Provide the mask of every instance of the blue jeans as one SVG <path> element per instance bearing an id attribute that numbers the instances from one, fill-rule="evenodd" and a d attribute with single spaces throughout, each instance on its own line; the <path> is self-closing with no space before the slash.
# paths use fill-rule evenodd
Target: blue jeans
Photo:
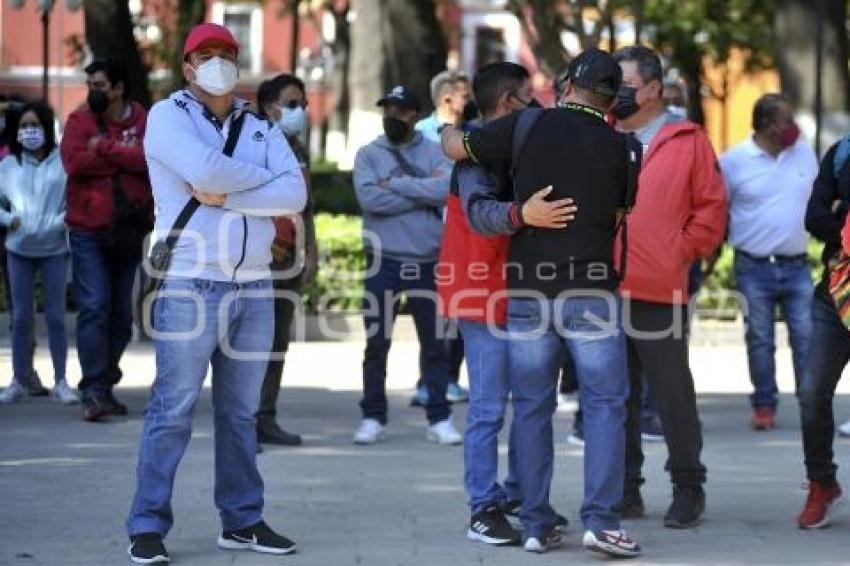
<path id="1" fill-rule="evenodd" d="M 775 354 L 774 317 L 776 306 L 780 304 L 788 328 L 796 383 L 798 388 L 806 367 L 812 328 L 811 316 L 813 289 L 810 271 L 805 258 L 789 260 L 778 259 L 774 262 L 766 259 L 757 259 L 737 251 L 734 262 L 734 271 L 738 289 L 747 301 L 748 313 L 745 317 L 746 331 L 745 335 L 751 379 L 754 387 L 751 403 L 754 408 L 765 407 L 775 408 L 778 403 L 778 391 L 775 375 Z"/>
<path id="2" fill-rule="evenodd" d="M 34 331 L 35 300 L 34 295 L 36 276 L 40 270 L 42 276 L 43 304 L 48 330 L 48 339 L 54 371 L 54 378 L 57 383 L 66 378 L 66 365 L 68 345 L 65 327 L 66 293 L 68 254 L 64 253 L 48 257 L 32 258 L 9 252 L 7 257 L 13 309 L 12 345 L 14 378 L 20 383 L 27 383 L 27 377 L 32 370 L 32 350 Z"/>
<path id="3" fill-rule="evenodd" d="M 381 261 L 377 271 L 365 280 L 364 320 L 367 336 L 363 373 L 364 396 L 360 403 L 363 419 L 374 419 L 383 424 L 387 424 L 388 410 L 385 386 L 388 353 L 390 348 L 393 325 L 399 309 L 399 299 L 402 292 L 407 293 L 407 304 L 413 316 L 420 345 L 420 378 L 428 389 L 428 402 L 426 408 L 428 421 L 432 424 L 448 419 L 451 413 L 450 406 L 446 399 L 446 389 L 449 379 L 449 359 L 443 339 L 437 335 L 437 311 L 434 273 L 435 263 L 405 263 L 385 258 L 377 258 L 369 253 L 366 260 L 371 271 L 376 261 Z"/>
<path id="4" fill-rule="evenodd" d="M 508 318 L 510 377 L 514 408 L 517 473 L 523 501 L 520 517 L 527 537 L 547 535 L 554 525 L 556 516 L 548 504 L 554 455 L 552 418 L 556 408 L 556 386 L 565 346 L 573 359 L 578 379 L 585 440 L 584 473 L 584 497 L 580 516 L 587 529 L 617 529 L 620 525 L 620 517 L 614 506 L 622 499 L 624 476 L 626 401 L 629 395 L 625 336 L 622 330 L 621 301 L 613 292 L 606 299 L 601 296 L 579 296 L 557 301 L 514 298 L 509 301 Z"/>
<path id="5" fill-rule="evenodd" d="M 164 335 L 155 337 L 157 372 L 146 413 L 138 459 L 136 492 L 126 525 L 129 536 L 150 531 L 166 535 L 173 523 L 171 496 L 176 471 L 191 436 L 193 411 L 210 364 L 212 368 L 212 392 L 215 432 L 215 500 L 224 530 L 242 529 L 262 520 L 264 485 L 256 465 L 255 414 L 259 406 L 260 392 L 274 333 L 274 315 L 271 280 L 240 284 L 176 278 L 165 280 L 162 295 L 155 301 L 153 318 L 155 331 Z"/>
<path id="6" fill-rule="evenodd" d="M 805 463 L 808 479 L 827 485 L 835 483 L 837 467 L 834 462 L 833 445 L 835 430 L 833 403 L 836 388 L 850 359 L 850 333 L 839 317 L 832 299 L 818 290 L 813 301 L 812 315 L 813 325 L 809 363 L 800 385 L 799 396 Z"/>
<path id="7" fill-rule="evenodd" d="M 141 257 L 117 258 L 111 256 L 101 237 L 86 232 L 72 231 L 70 237 L 73 271 L 73 285 L 77 309 L 77 345 L 82 377 L 79 387 L 84 397 L 100 397 L 109 393 L 121 378 L 119 362 L 132 335 L 132 289 Z"/>
<path id="8" fill-rule="evenodd" d="M 478 513 L 490 506 L 521 498 L 515 474 L 516 456 L 513 425 L 510 433 L 508 459 L 508 474 L 503 486 L 498 483 L 498 436 L 503 426 L 505 411 L 510 393 L 508 343 L 504 338 L 493 335 L 486 324 L 460 319 L 458 323 L 465 349 L 469 382 L 469 403 L 464 437 L 465 485 L 472 513 Z"/>

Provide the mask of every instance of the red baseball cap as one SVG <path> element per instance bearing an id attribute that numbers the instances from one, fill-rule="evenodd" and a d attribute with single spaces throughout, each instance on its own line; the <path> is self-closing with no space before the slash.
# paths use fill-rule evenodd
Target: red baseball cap
<path id="1" fill-rule="evenodd" d="M 211 41 L 218 41 L 232 47 L 238 52 L 240 48 L 239 43 L 228 29 L 220 25 L 212 23 L 204 23 L 196 26 L 191 30 L 186 39 L 183 52 L 184 58 L 201 47 L 205 43 Z"/>

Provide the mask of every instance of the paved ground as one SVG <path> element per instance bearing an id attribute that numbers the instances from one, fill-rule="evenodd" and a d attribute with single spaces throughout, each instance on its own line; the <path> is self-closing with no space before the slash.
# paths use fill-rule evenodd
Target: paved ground
<path id="1" fill-rule="evenodd" d="M 580 529 L 573 527 L 566 548 L 538 558 L 516 549 L 495 549 L 465 541 L 466 506 L 462 486 L 461 448 L 439 448 L 425 443 L 423 414 L 405 406 L 415 371 L 415 345 L 404 341 L 395 343 L 391 359 L 392 433 L 385 444 L 364 449 L 349 442 L 357 413 L 361 343 L 294 344 L 281 405 L 287 427 L 305 434 L 305 448 L 270 451 L 260 457 L 267 488 L 267 519 L 300 543 L 301 551 L 293 557 L 273 558 L 221 552 L 214 547 L 219 522 L 212 501 L 212 423 L 208 391 L 197 409 L 195 433 L 177 480 L 175 502 L 176 525 L 167 542 L 175 563 L 201 566 L 225 564 L 331 566 L 510 565 L 599 563 L 580 549 Z M 757 434 L 747 430 L 746 363 L 742 347 L 728 344 L 696 347 L 692 355 L 706 435 L 705 459 L 710 475 L 707 521 L 695 531 L 676 532 L 661 528 L 660 521 L 668 501 L 663 445 L 650 447 L 647 467 L 649 482 L 644 491 L 650 517 L 627 525 L 646 550 L 638 564 L 850 564 L 850 512 L 840 513 L 833 527 L 819 532 L 799 532 L 793 522 L 804 498 L 798 420 L 792 396 L 783 396 L 779 431 Z M 60 407 L 43 398 L 0 410 L 0 565 L 125 565 L 123 525 L 133 488 L 135 459 L 146 387 L 151 377 L 152 357 L 148 347 L 133 347 L 124 364 L 128 377 L 120 395 L 131 405 L 131 417 L 93 426 L 78 421 L 76 409 Z M 557 460 L 552 502 L 576 525 L 581 489 L 581 451 L 565 443 L 570 423 L 569 414 L 557 416 Z M 787 350 L 781 349 L 779 357 L 781 384 L 786 393 L 792 387 Z M 8 347 L 0 344 L 0 386 L 9 378 Z M 848 462 L 850 442 L 836 441 L 838 461 Z M 850 418 L 850 397 L 838 398 L 838 413 Z M 50 375 L 46 358 L 37 360 L 42 375 Z M 850 486 L 850 478 L 842 468 L 840 477 Z"/>

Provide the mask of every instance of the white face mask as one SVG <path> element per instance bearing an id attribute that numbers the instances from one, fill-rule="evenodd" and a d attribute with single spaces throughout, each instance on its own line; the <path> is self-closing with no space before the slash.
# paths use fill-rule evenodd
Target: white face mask
<path id="1" fill-rule="evenodd" d="M 195 71 L 195 81 L 198 87 L 199 87 L 212 96 L 220 96 L 228 94 L 232 92 L 237 84 L 238 76 L 238 69 L 234 63 L 220 57 L 215 57 L 199 65 Z"/>
<path id="2" fill-rule="evenodd" d="M 287 136 L 296 136 L 300 135 L 306 130 L 307 122 L 307 116 L 303 107 L 298 106 L 293 109 L 286 107 L 282 109 L 280 119 L 277 124 Z"/>
<path id="3" fill-rule="evenodd" d="M 687 119 L 687 109 L 683 107 L 675 105 L 667 106 L 667 110 L 672 114 L 678 117 Z"/>
<path id="4" fill-rule="evenodd" d="M 18 142 L 28 151 L 36 151 L 42 148 L 45 142 L 45 133 L 42 127 L 24 127 L 19 130 L 17 138 Z"/>

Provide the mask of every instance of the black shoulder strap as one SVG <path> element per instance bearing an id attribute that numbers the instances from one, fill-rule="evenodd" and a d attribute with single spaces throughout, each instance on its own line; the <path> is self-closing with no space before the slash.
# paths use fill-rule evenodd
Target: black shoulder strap
<path id="1" fill-rule="evenodd" d="M 626 175 L 626 190 L 622 216 L 619 221 L 615 230 L 615 237 L 618 230 L 620 234 L 620 253 L 618 273 L 621 282 L 625 279 L 627 263 L 628 231 L 626 216 L 631 212 L 636 203 L 640 172 L 642 164 L 642 157 L 643 147 L 639 140 L 631 133 L 622 134 L 624 138 L 625 155 L 627 168 Z"/>
<path id="2" fill-rule="evenodd" d="M 172 251 L 174 246 L 179 238 L 180 234 L 186 226 L 193 215 L 200 205 L 199 201 L 193 197 L 191 197 L 179 214 L 170 232 L 165 241 L 165 245 L 168 251 Z M 245 119 L 246 113 L 242 112 L 232 123 L 223 150 L 223 154 L 229 157 L 232 157 L 240 135 Z"/>
<path id="3" fill-rule="evenodd" d="M 404 157 L 399 149 L 392 147 L 388 147 L 387 149 L 394 158 L 402 171 L 407 175 L 417 178 L 424 178 L 429 176 L 417 167 L 412 164 Z"/>
<path id="4" fill-rule="evenodd" d="M 515 178 L 521 153 L 529 134 L 534 126 L 542 115 L 544 108 L 529 108 L 520 112 L 515 125 L 512 141 L 511 177 Z"/>

